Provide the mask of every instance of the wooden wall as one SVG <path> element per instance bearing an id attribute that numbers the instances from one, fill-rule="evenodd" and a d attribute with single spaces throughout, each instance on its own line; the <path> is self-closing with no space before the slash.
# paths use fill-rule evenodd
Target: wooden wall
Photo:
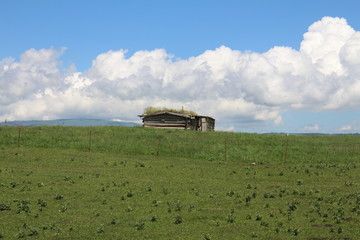
<path id="1" fill-rule="evenodd" d="M 214 130 L 215 125 L 215 121 L 213 118 L 205 116 L 192 116 L 164 113 L 162 114 L 157 114 L 153 115 L 145 116 L 143 118 L 144 127 L 160 128 L 169 129 L 190 129 L 198 131 L 210 131 Z"/>
<path id="2" fill-rule="evenodd" d="M 146 127 L 162 128 L 181 129 L 187 129 L 190 124 L 188 118 L 181 116 L 174 115 L 168 114 L 164 113 L 166 114 L 145 116 L 143 120 L 145 128 Z"/>

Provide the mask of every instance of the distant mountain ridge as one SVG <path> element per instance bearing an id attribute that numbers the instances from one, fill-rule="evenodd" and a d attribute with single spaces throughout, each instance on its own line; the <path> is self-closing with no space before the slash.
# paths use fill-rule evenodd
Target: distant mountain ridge
<path id="1" fill-rule="evenodd" d="M 116 126 L 131 127 L 140 126 L 142 125 L 137 123 L 131 122 L 127 122 L 112 120 L 96 119 L 92 119 L 79 118 L 75 119 L 68 119 L 46 120 L 40 120 L 18 121 L 13 121 L 1 122 L 0 125 L 2 126 L 6 125 L 11 126 L 78 126 L 82 127 L 97 126 Z"/>

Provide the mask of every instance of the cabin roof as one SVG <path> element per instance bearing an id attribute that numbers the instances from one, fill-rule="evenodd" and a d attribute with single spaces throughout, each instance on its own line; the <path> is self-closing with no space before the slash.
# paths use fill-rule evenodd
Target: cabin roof
<path id="1" fill-rule="evenodd" d="M 167 111 L 161 111 L 159 112 L 158 112 L 150 114 L 144 114 L 138 115 L 139 117 L 154 116 L 166 114 L 178 116 L 189 118 L 190 117 L 194 115 L 189 114 L 185 114 L 173 112 Z"/>
<path id="2" fill-rule="evenodd" d="M 187 114 L 179 113 L 168 111 L 159 111 L 161 112 L 157 112 L 152 114 L 144 114 L 138 115 L 138 116 L 143 118 L 149 116 L 154 116 L 166 114 L 178 116 L 186 118 L 203 117 L 214 119 L 214 118 L 208 116 L 202 115 L 197 115 Z"/>

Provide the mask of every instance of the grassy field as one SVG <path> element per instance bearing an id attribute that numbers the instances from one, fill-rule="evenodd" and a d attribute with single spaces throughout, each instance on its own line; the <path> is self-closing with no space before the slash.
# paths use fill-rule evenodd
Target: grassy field
<path id="1" fill-rule="evenodd" d="M 7 239 L 241 239 L 360 239 L 359 223 L 360 211 L 359 172 L 360 136 L 304 136 L 262 135 L 238 133 L 174 131 L 139 128 L 105 127 L 82 128 L 78 127 L 34 127 L 28 128 L 0 127 L 0 238 Z"/>

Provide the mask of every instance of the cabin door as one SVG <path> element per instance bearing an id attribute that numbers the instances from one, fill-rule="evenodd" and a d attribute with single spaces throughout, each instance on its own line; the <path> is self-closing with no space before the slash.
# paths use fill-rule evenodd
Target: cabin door
<path id="1" fill-rule="evenodd" d="M 201 118 L 201 131 L 207 131 L 207 123 L 206 118 Z"/>

